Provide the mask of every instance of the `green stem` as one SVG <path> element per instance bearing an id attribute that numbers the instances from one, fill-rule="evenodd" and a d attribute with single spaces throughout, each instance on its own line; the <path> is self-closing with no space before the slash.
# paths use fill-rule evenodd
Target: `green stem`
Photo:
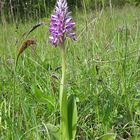
<path id="1" fill-rule="evenodd" d="M 60 140 L 69 140 L 68 129 L 68 124 L 67 109 L 67 95 L 65 91 L 64 93 L 65 85 L 65 76 L 66 64 L 65 59 L 66 61 L 65 54 L 65 49 L 64 45 L 60 47 L 61 49 L 62 66 L 62 75 L 60 87 Z"/>

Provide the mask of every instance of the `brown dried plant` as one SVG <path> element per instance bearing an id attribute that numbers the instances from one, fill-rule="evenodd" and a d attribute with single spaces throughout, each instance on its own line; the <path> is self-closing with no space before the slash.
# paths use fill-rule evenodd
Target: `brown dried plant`
<path id="1" fill-rule="evenodd" d="M 16 61 L 16 67 L 18 62 L 19 57 L 25 50 L 25 49 L 31 45 L 36 44 L 36 41 L 31 39 L 32 40 L 26 40 L 22 45 L 19 50 Z M 34 30 L 43 25 L 47 25 L 47 23 L 43 22 L 41 22 L 35 25 L 26 33 L 24 33 L 20 40 L 16 42 L 16 46 L 23 38 L 23 40 L 27 39 L 27 38 Z"/>
<path id="2" fill-rule="evenodd" d="M 36 43 L 36 41 L 32 39 L 28 40 L 26 40 L 22 45 L 19 50 L 16 61 L 16 67 L 18 62 L 19 57 L 26 49 L 27 48 L 31 45 L 37 44 Z"/>

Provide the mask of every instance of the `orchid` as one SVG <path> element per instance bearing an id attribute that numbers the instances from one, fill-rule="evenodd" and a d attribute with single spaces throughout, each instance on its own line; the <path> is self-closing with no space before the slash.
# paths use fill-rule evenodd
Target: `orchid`
<path id="1" fill-rule="evenodd" d="M 65 78 L 66 66 L 66 55 L 65 42 L 67 38 L 72 38 L 70 39 L 76 40 L 76 34 L 74 33 L 75 25 L 75 24 L 71 15 L 71 12 L 68 11 L 68 7 L 67 2 L 66 0 L 58 0 L 55 7 L 54 15 L 51 16 L 50 26 L 49 30 L 50 34 L 49 40 L 50 38 L 50 43 L 56 47 L 59 46 L 60 46 L 62 63 L 62 76 L 60 86 L 60 95 L 59 93 L 60 99 L 60 140 L 74 140 L 75 138 L 76 131 L 77 115 L 77 110 L 76 103 L 74 95 L 71 94 L 68 98 L 66 92 Z"/>
<path id="2" fill-rule="evenodd" d="M 68 11 L 67 1 L 65 0 L 58 0 L 56 4 L 54 15 L 51 16 L 50 29 L 49 28 L 50 35 L 49 40 L 50 38 L 50 43 L 54 45 L 56 48 L 58 45 L 62 45 L 66 39 L 67 38 L 69 37 L 70 38 L 74 40 L 76 40 L 76 34 L 73 32 L 75 28 L 75 22 L 74 24 L 73 19 L 71 15 L 71 12 Z"/>

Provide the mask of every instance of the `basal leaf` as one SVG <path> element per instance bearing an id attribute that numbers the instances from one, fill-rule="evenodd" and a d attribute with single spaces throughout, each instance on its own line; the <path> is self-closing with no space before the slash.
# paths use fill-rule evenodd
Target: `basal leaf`
<path id="1" fill-rule="evenodd" d="M 68 107 L 67 105 L 68 109 L 68 126 L 69 136 L 70 140 L 74 140 L 75 138 L 76 132 L 77 118 L 77 109 L 76 100 L 74 95 L 70 95 L 68 99 Z"/>

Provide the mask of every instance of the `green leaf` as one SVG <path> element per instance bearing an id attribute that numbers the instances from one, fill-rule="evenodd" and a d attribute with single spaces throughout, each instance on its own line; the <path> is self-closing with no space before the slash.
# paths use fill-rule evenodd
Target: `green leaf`
<path id="1" fill-rule="evenodd" d="M 116 134 L 112 133 L 108 133 L 104 135 L 99 138 L 98 140 L 115 140 L 116 138 Z"/>
<path id="2" fill-rule="evenodd" d="M 130 139 L 132 140 L 140 140 L 140 136 L 135 136 Z"/>
<path id="3" fill-rule="evenodd" d="M 43 104 L 48 104 L 48 107 L 50 104 L 50 107 L 54 107 L 55 105 L 55 100 L 53 96 L 45 94 L 43 90 L 39 87 L 42 87 L 38 84 L 40 83 L 36 84 L 38 85 L 38 88 L 35 83 L 33 86 L 32 84 L 32 92 L 33 92 L 35 97 L 38 101 L 39 102 Z"/>
<path id="4" fill-rule="evenodd" d="M 68 107 L 67 105 L 68 109 L 68 126 L 69 136 L 70 140 L 74 140 L 75 138 L 76 132 L 77 118 L 77 108 L 75 96 L 71 94 L 68 99 Z"/>
<path id="5" fill-rule="evenodd" d="M 48 139 L 51 140 L 59 140 L 60 136 L 59 129 L 57 126 L 50 124 L 45 124 L 47 125 L 44 124 L 45 127 L 47 131 L 48 135 Z"/>

